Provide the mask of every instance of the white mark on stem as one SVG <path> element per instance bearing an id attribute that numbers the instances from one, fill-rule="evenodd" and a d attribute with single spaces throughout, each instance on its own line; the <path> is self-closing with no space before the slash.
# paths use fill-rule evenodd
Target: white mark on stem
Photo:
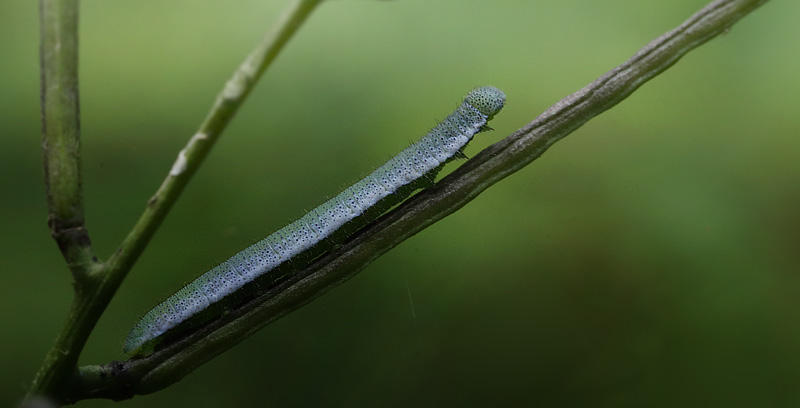
<path id="1" fill-rule="evenodd" d="M 193 135 L 186 147 L 180 151 L 178 157 L 172 167 L 169 174 L 174 177 L 179 175 L 183 173 L 186 169 L 188 160 L 187 159 L 187 151 L 191 149 L 196 142 L 202 140 L 206 140 L 209 138 L 205 133 L 199 132 Z"/>
<path id="2" fill-rule="evenodd" d="M 186 149 L 182 149 L 179 153 L 178 157 L 174 163 L 171 169 L 169 174 L 172 176 L 177 176 L 181 174 L 185 171 L 187 164 Z"/>
<path id="3" fill-rule="evenodd" d="M 239 99 L 244 94 L 247 83 L 246 78 L 242 73 L 237 72 L 226 84 L 222 92 L 223 98 L 230 101 L 235 101 Z"/>

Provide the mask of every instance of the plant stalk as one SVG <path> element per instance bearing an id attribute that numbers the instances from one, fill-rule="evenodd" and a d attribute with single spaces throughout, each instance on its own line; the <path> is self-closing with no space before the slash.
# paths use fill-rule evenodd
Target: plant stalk
<path id="1" fill-rule="evenodd" d="M 175 163 L 160 187 L 148 202 L 143 214 L 115 253 L 103 265 L 98 261 L 91 248 L 84 222 L 81 191 L 77 59 L 78 0 L 41 0 L 42 123 L 44 139 L 45 168 L 51 229 L 75 277 L 75 296 L 63 328 L 29 388 L 28 398 L 43 396 L 59 404 L 76 402 L 75 388 L 84 380 L 77 368 L 77 360 L 91 332 L 122 282 L 187 184 L 260 77 L 311 13 L 322 0 L 293 0 L 276 26 L 255 48 L 225 85 L 199 129 L 179 155 Z"/>
<path id="2" fill-rule="evenodd" d="M 424 190 L 360 231 L 337 248 L 261 296 L 147 357 L 102 365 L 81 367 L 82 381 L 75 389 L 75 399 L 94 398 L 122 399 L 163 389 L 270 323 L 306 304 L 355 275 L 382 254 L 421 230 L 461 208 L 487 188 L 532 162 L 556 142 L 623 100 L 645 83 L 667 69 L 692 50 L 728 30 L 735 23 L 767 0 L 715 0 L 675 29 L 653 40 L 628 60 L 578 91 L 561 100 L 524 127 L 484 150 L 429 189 Z"/>

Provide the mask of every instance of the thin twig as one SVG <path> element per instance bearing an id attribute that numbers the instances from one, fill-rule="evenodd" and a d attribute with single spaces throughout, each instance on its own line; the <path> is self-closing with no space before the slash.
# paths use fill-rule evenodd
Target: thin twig
<path id="1" fill-rule="evenodd" d="M 118 399 L 156 391 L 176 382 L 191 371 L 270 323 L 307 303 L 353 276 L 378 257 L 404 240 L 462 207 L 490 186 L 535 160 L 554 143 L 626 98 L 645 82 L 667 69 L 685 54 L 712 38 L 726 31 L 738 20 L 767 0 L 717 0 L 708 5 L 680 26 L 654 40 L 628 60 L 579 91 L 565 98 L 518 131 L 486 149 L 432 187 L 416 195 L 357 234 L 337 249 L 329 253 L 281 285 L 158 352 L 145 358 L 81 368 L 81 383 L 76 387 L 74 398 L 109 398 Z"/>
<path id="2" fill-rule="evenodd" d="M 262 74 L 297 30 L 322 0 L 295 0 L 288 8 L 274 30 L 256 47 L 228 81 L 218 96 L 211 110 L 197 132 L 180 152 L 168 175 L 154 195 L 150 198 L 142 215 L 116 252 L 108 261 L 108 266 L 104 272 L 108 274 L 107 280 L 119 283 L 124 277 L 138 258 L 173 205 L 210 150 L 250 92 Z"/>
<path id="3" fill-rule="evenodd" d="M 29 396 L 44 395 L 62 403 L 71 402 L 74 382 L 79 380 L 77 360 L 92 330 L 123 280 L 211 148 L 263 73 L 310 14 L 322 0 L 293 0 L 276 27 L 250 54 L 225 85 L 198 131 L 184 148 L 161 186 L 148 202 L 146 209 L 119 248 L 102 266 L 92 252 L 83 223 L 83 214 L 80 190 L 77 83 L 77 0 L 41 0 L 42 42 L 43 132 L 45 136 L 45 160 L 52 225 L 59 227 L 53 231 L 71 268 L 80 272 L 76 274 L 76 295 L 65 323 L 29 390 Z"/>
<path id="4" fill-rule="evenodd" d="M 64 379 L 70 377 L 75 370 L 80 351 L 89 333 L 75 333 L 73 323 L 85 314 L 85 298 L 95 287 L 90 275 L 101 266 L 92 249 L 88 233 L 84 225 L 80 155 L 80 128 L 78 86 L 78 0 L 40 0 L 40 13 L 41 106 L 44 164 L 49 213 L 48 224 L 73 276 L 75 295 L 65 324 L 54 345 L 48 353 L 30 388 L 31 394 L 57 392 L 66 386 Z"/>
<path id="5" fill-rule="evenodd" d="M 84 222 L 80 152 L 80 127 L 78 85 L 78 0 L 59 1 L 42 0 L 40 4 L 41 34 L 40 54 L 41 68 L 41 109 L 45 180 L 49 212 L 48 225 L 76 281 L 84 280 L 97 261 L 91 246 Z"/>

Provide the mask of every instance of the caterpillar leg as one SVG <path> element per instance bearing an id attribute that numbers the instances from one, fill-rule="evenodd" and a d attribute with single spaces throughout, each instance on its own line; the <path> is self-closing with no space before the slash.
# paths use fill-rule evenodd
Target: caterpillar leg
<path id="1" fill-rule="evenodd" d="M 463 159 L 467 160 L 470 158 L 462 151 L 458 151 L 458 152 L 454 154 L 453 158 L 456 159 Z"/>

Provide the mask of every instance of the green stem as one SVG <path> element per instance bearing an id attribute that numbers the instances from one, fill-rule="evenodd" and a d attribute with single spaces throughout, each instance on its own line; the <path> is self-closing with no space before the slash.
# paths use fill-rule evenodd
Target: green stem
<path id="1" fill-rule="evenodd" d="M 115 289 L 136 261 L 175 202 L 210 150 L 265 70 L 269 67 L 279 52 L 322 0 L 295 0 L 288 8 L 276 27 L 251 53 L 234 73 L 218 96 L 211 110 L 197 132 L 180 152 L 171 170 L 154 195 L 150 198 L 144 211 L 130 233 L 108 262 L 107 275 L 104 279 Z"/>
<path id="2" fill-rule="evenodd" d="M 78 84 L 78 0 L 40 0 L 40 26 L 41 104 L 44 166 L 51 232 L 59 247 L 73 276 L 76 295 L 69 312 L 66 323 L 31 385 L 30 394 L 55 395 L 65 390 L 69 379 L 77 370 L 77 359 L 90 329 L 76 332 L 74 323 L 87 314 L 86 296 L 90 295 L 95 284 L 90 276 L 101 267 L 91 247 L 88 233 L 84 225 L 80 156 L 80 130 Z"/>
<path id="3" fill-rule="evenodd" d="M 225 85 L 198 131 L 184 148 L 164 181 L 148 202 L 144 212 L 121 245 L 105 264 L 99 264 L 91 249 L 83 222 L 83 214 L 80 190 L 77 82 L 77 0 L 41 0 L 42 46 L 42 105 L 45 140 L 45 161 L 52 225 L 57 226 L 59 234 L 54 233 L 76 277 L 76 295 L 63 328 L 30 387 L 29 396 L 43 395 L 64 404 L 75 401 L 74 388 L 78 381 L 83 381 L 77 368 L 77 360 L 91 332 L 116 291 L 211 148 L 263 73 L 310 14 L 322 0 L 294 0 L 276 26 L 251 53 Z"/>
<path id="4" fill-rule="evenodd" d="M 40 47 L 41 75 L 41 104 L 44 168 L 49 212 L 48 222 L 52 233 L 76 281 L 84 279 L 96 261 L 84 223 L 80 155 L 80 129 L 78 83 L 78 0 L 41 0 L 40 5 L 41 42 Z"/>
<path id="5" fill-rule="evenodd" d="M 705 7 L 680 26 L 652 41 L 630 59 L 577 92 L 563 99 L 518 131 L 486 149 L 432 187 L 413 197 L 352 237 L 337 249 L 332 251 L 279 286 L 158 352 L 144 358 L 98 366 L 81 367 L 82 381 L 75 387 L 75 398 L 123 398 L 157 391 L 179 380 L 188 373 L 280 317 L 302 306 L 353 276 L 378 257 L 404 240 L 462 207 L 490 186 L 525 166 L 543 154 L 551 145 L 626 98 L 642 85 L 671 66 L 691 50 L 729 29 L 738 20 L 763 4 L 767 0 L 717 0 Z"/>

